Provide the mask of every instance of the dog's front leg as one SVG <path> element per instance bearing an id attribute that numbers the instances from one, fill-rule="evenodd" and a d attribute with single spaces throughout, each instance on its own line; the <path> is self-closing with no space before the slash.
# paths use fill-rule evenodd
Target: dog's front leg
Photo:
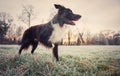
<path id="1" fill-rule="evenodd" d="M 56 61 L 59 61 L 58 52 L 58 44 L 56 43 L 54 44 L 50 41 L 46 41 L 48 42 L 44 42 L 44 46 L 45 45 L 50 48 L 52 48 L 53 57 L 53 61 L 55 57 Z"/>
<path id="2" fill-rule="evenodd" d="M 59 61 L 58 52 L 58 45 L 59 44 L 55 43 L 53 49 L 53 57 L 56 58 L 56 61 Z"/>

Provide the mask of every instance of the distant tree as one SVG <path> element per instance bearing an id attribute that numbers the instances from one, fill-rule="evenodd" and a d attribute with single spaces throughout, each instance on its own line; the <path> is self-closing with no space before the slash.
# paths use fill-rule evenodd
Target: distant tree
<path id="1" fill-rule="evenodd" d="M 35 17 L 34 7 L 31 5 L 26 5 L 28 6 L 23 6 L 23 8 L 22 12 L 18 17 L 19 20 L 28 25 L 29 28 L 31 24 L 31 19 L 32 21 Z"/>
<path id="2" fill-rule="evenodd" d="M 5 12 L 0 12 L 0 38 L 4 38 L 6 34 L 8 29 L 11 25 L 13 21 L 13 17 L 11 16 L 9 16 L 11 15 Z"/>
<path id="3" fill-rule="evenodd" d="M 99 33 L 94 35 L 92 39 L 91 40 L 92 45 L 93 44 L 100 45 L 108 45 L 109 43 L 109 41 L 106 37 L 102 32 Z"/>
<path id="4" fill-rule="evenodd" d="M 86 43 L 85 42 L 83 38 L 83 33 L 80 33 L 79 31 L 79 38 L 81 41 L 80 40 L 81 44 L 82 44 Z"/>
<path id="5" fill-rule="evenodd" d="M 21 37 L 24 31 L 23 32 L 24 28 L 21 26 L 19 26 L 16 31 L 16 36 L 18 39 L 18 41 Z"/>
<path id="6" fill-rule="evenodd" d="M 79 36 L 77 40 L 77 45 L 80 45 L 81 43 Z"/>
<path id="7" fill-rule="evenodd" d="M 106 41 L 106 39 L 103 33 L 101 32 L 98 34 L 99 36 L 98 40 L 100 45 L 105 45 L 106 43 L 105 39 Z"/>
<path id="8" fill-rule="evenodd" d="M 115 33 L 117 34 L 113 35 L 113 41 L 114 45 L 120 45 L 120 34 L 119 33 Z"/>
<path id="9" fill-rule="evenodd" d="M 16 32 L 16 25 L 14 24 L 12 24 L 7 31 L 6 36 L 6 38 L 10 40 L 11 41 L 13 41 L 15 39 L 16 35 L 15 36 Z"/>
<path id="10" fill-rule="evenodd" d="M 94 44 L 98 44 L 98 38 L 97 34 L 94 34 L 92 38 L 91 39 L 91 44 L 96 45 Z"/>
<path id="11" fill-rule="evenodd" d="M 18 42 L 20 40 L 25 29 L 26 28 L 21 27 L 23 26 L 18 26 L 14 24 L 12 24 L 9 28 L 6 34 L 6 38 L 10 41 Z"/>
<path id="12" fill-rule="evenodd" d="M 91 36 L 92 36 L 90 31 L 86 31 L 86 44 L 90 44 L 91 42 Z"/>
<path id="13" fill-rule="evenodd" d="M 113 45 L 113 37 L 111 35 L 108 39 L 107 37 L 109 45 Z"/>
<path id="14" fill-rule="evenodd" d="M 78 33 L 77 45 L 84 44 L 85 42 L 83 38 L 83 36 L 84 32 L 80 32 L 78 28 L 76 26 L 76 29 Z"/>
<path id="15" fill-rule="evenodd" d="M 72 44 L 71 43 L 71 33 L 72 32 L 68 31 L 68 45 Z"/>

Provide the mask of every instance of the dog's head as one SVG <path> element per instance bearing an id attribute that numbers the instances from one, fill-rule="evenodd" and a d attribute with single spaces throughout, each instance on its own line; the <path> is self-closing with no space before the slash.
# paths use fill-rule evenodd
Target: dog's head
<path id="1" fill-rule="evenodd" d="M 67 8 L 66 8 L 63 6 L 56 4 L 54 4 L 55 8 L 58 9 L 58 21 L 60 25 L 61 26 L 65 25 L 63 24 L 75 25 L 74 21 L 76 21 L 80 19 L 82 17 L 80 15 L 76 14 L 73 13 L 71 9 Z"/>

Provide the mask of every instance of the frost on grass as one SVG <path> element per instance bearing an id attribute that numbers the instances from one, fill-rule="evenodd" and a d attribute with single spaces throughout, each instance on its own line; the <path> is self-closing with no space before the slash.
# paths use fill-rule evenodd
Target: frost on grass
<path id="1" fill-rule="evenodd" d="M 52 62 L 51 55 L 51 51 L 47 52 L 47 50 L 43 50 L 39 52 L 37 51 L 42 50 L 38 48 L 33 56 L 30 54 L 30 50 L 28 53 L 25 52 L 19 57 L 17 53 L 18 49 L 18 47 L 15 47 L 12 49 L 8 47 L 6 47 L 0 48 L 0 76 L 119 76 L 120 74 L 120 52 L 119 47 L 98 47 L 92 46 L 88 48 L 89 47 L 79 47 L 77 46 L 75 51 L 75 46 L 73 47 L 68 47 L 70 48 L 63 46 L 59 47 L 61 53 L 60 54 L 60 63 Z M 63 47 L 65 51 L 62 51 Z M 73 48 L 72 50 L 70 49 Z M 68 55 L 67 53 L 68 51 Z"/>

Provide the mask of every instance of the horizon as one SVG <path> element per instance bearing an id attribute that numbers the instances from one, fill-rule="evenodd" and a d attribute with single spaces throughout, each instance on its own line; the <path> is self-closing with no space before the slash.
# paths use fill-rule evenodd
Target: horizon
<path id="1" fill-rule="evenodd" d="M 0 12 L 7 12 L 14 17 L 15 22 L 17 22 L 14 24 L 18 25 L 18 22 L 23 25 L 25 25 L 22 22 L 18 21 L 17 17 L 22 11 L 23 4 L 24 5 L 33 5 L 34 9 L 35 7 L 35 12 L 37 12 L 37 16 L 36 19 L 32 20 L 32 23 L 30 24 L 34 25 L 42 23 L 42 21 L 44 22 L 48 21 L 49 18 L 51 13 L 53 13 L 53 12 L 58 10 L 56 9 L 55 9 L 53 4 L 60 4 L 68 8 L 72 9 L 73 12 L 78 14 L 82 15 L 82 18 L 78 21 L 76 23 L 77 28 L 81 31 L 82 30 L 88 30 L 92 33 L 96 33 L 101 31 L 104 30 L 109 30 L 120 31 L 119 29 L 120 27 L 120 14 L 119 16 L 120 10 L 120 1 L 118 0 L 92 0 L 94 1 L 84 0 L 85 1 L 81 0 L 77 1 L 77 0 L 72 1 L 54 0 L 49 1 L 47 0 L 40 0 L 42 1 L 36 0 L 10 0 L 12 1 L 6 0 L 0 0 Z"/>

